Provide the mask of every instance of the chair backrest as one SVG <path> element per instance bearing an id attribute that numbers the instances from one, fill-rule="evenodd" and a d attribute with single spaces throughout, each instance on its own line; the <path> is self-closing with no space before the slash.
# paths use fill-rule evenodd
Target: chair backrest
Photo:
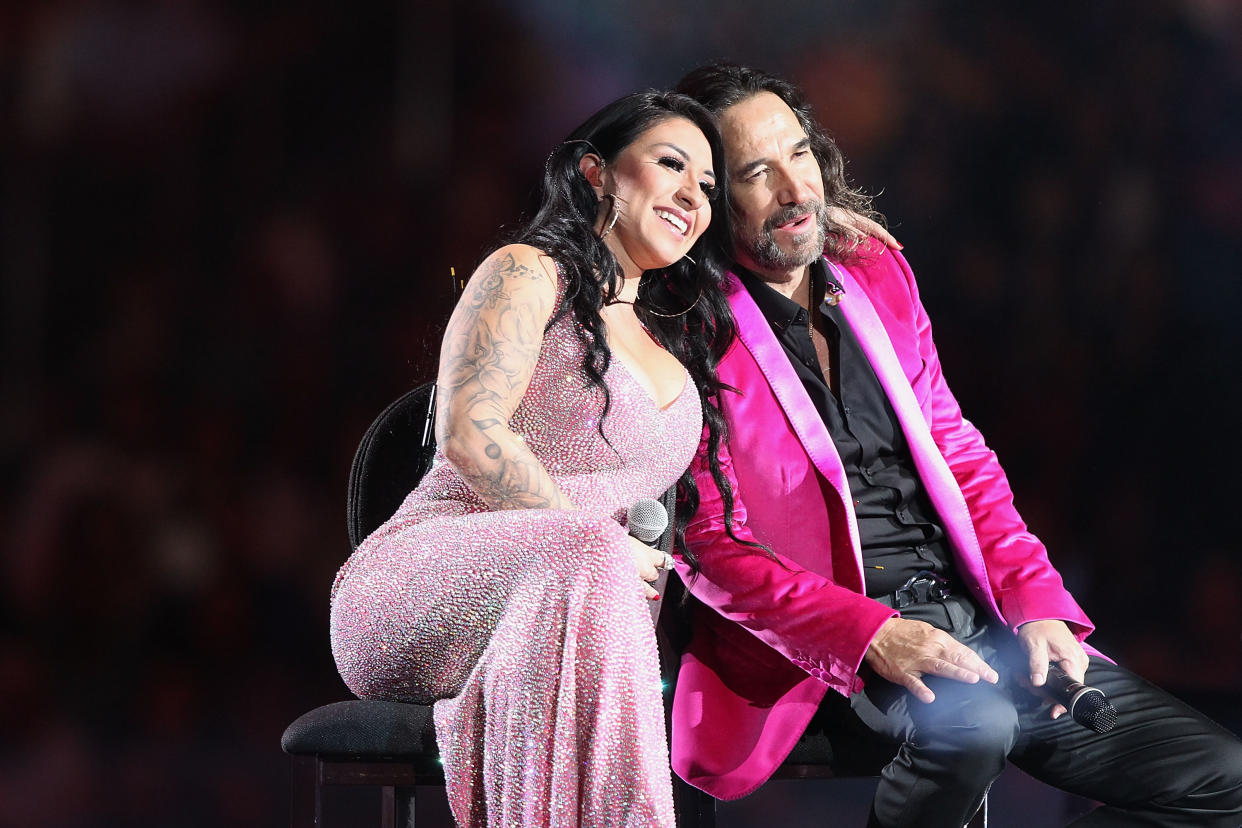
<path id="1" fill-rule="evenodd" d="M 360 442 L 351 467 L 347 500 L 347 526 L 351 547 L 355 549 L 371 533 L 390 518 L 430 467 L 435 451 L 434 428 L 435 383 L 428 382 L 407 392 L 386 407 L 374 420 Z"/>

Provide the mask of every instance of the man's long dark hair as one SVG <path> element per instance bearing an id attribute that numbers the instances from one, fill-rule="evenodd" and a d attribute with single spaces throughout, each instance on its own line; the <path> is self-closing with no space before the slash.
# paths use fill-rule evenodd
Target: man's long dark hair
<path id="1" fill-rule="evenodd" d="M 713 63 L 698 67 L 683 77 L 676 87 L 676 91 L 688 95 L 719 116 L 722 111 L 761 92 L 770 92 L 786 103 L 794 113 L 809 139 L 812 152 L 820 166 L 826 203 L 881 222 L 883 218 L 873 207 L 871 197 L 849 185 L 845 173 L 846 159 L 836 144 L 818 122 L 802 91 L 791 82 L 757 69 L 730 63 Z M 855 257 L 859 240 L 858 233 L 829 219 L 825 253 L 830 257 L 843 262 Z"/>
<path id="2" fill-rule="evenodd" d="M 732 235 L 723 144 L 714 116 L 702 105 L 682 94 L 649 90 L 630 94 L 606 106 L 573 131 L 550 155 L 545 168 L 539 211 L 509 239 L 538 248 L 554 258 L 565 286 L 563 299 L 547 326 L 572 313 L 585 353 L 582 367 L 590 385 L 600 388 L 605 399 L 597 427 L 603 436 L 602 426 L 612 401 L 603 377 L 613 359 L 603 334 L 600 308 L 615 299 L 623 283 L 620 265 L 595 229 L 601 203 L 578 165 L 584 154 L 594 153 L 608 164 L 646 130 L 671 117 L 686 118 L 703 132 L 711 149 L 716 191 L 710 225 L 686 257 L 662 269 L 645 272 L 634 306 L 636 314 L 661 345 L 687 366 L 699 396 L 712 449 L 711 464 L 713 475 L 723 480 L 716 454 L 725 424 L 717 406 L 712 403 L 721 391 L 715 368 L 734 336 L 733 317 L 722 290 Z M 679 487 L 695 489 L 688 471 L 679 482 Z M 678 533 L 684 536 L 684 520 L 679 518 Z"/>

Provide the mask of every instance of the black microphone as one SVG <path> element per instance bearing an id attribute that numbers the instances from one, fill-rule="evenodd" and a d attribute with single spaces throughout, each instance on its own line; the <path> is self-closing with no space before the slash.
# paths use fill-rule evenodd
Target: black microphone
<path id="1" fill-rule="evenodd" d="M 1103 734 L 1113 729 L 1117 720 L 1117 711 L 1101 690 L 1080 683 L 1071 678 L 1055 664 L 1049 666 L 1045 689 L 1060 703 L 1065 706 L 1074 720 L 1097 733 Z"/>
<path id="2" fill-rule="evenodd" d="M 627 525 L 630 535 L 645 543 L 650 544 L 658 540 L 665 530 L 668 524 L 668 512 L 660 501 L 648 498 L 643 498 L 636 501 L 629 507 L 627 515 Z"/>

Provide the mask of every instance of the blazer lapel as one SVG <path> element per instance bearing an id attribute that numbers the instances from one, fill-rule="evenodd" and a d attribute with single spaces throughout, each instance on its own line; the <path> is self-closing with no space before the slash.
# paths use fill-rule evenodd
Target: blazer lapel
<path id="1" fill-rule="evenodd" d="M 959 554 L 959 563 L 981 584 L 987 584 L 986 570 L 975 530 L 965 499 L 941 451 L 935 443 L 908 379 L 905 375 L 881 319 L 862 288 L 846 269 L 827 262 L 846 291 L 839 305 L 856 335 L 895 411 L 911 449 L 916 467 L 949 537 Z M 976 595 L 1000 617 L 1000 612 L 989 589 L 979 589 Z"/>
<path id="2" fill-rule="evenodd" d="M 845 470 L 834 444 L 819 414 L 766 319 L 737 277 L 729 273 L 728 298 L 736 321 L 738 338 L 751 354 L 780 405 L 789 419 L 798 438 L 812 462 L 833 487 L 845 506 L 854 555 L 861 569 L 861 555 L 859 537 Z"/>

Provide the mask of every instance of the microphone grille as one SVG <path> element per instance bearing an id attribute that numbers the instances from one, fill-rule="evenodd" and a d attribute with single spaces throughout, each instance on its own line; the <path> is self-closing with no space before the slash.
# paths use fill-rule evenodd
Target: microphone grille
<path id="1" fill-rule="evenodd" d="M 629 508 L 627 518 L 627 523 L 630 534 L 639 540 L 649 543 L 658 539 L 668 525 L 668 512 L 660 501 L 648 498 L 636 500 Z"/>
<path id="2" fill-rule="evenodd" d="M 1117 712 L 1115 708 L 1102 693 L 1096 692 L 1084 695 L 1075 706 L 1072 714 L 1075 720 L 1097 733 L 1102 734 L 1111 731 L 1117 722 Z"/>

